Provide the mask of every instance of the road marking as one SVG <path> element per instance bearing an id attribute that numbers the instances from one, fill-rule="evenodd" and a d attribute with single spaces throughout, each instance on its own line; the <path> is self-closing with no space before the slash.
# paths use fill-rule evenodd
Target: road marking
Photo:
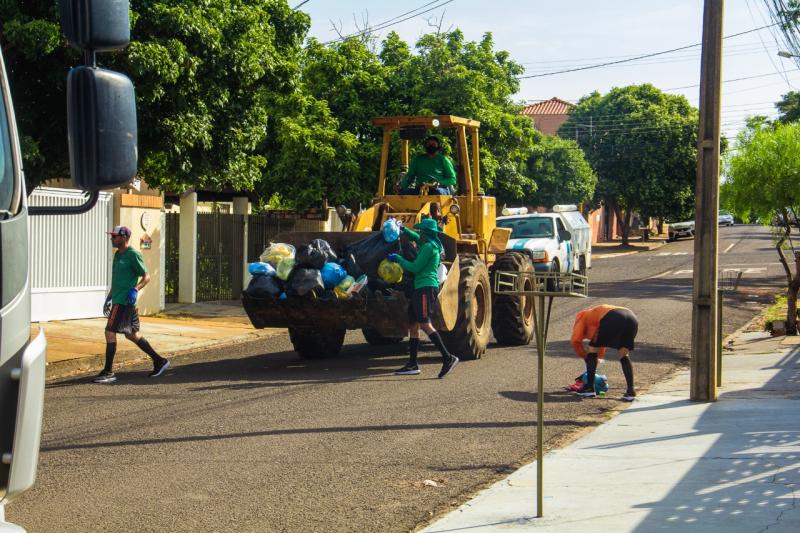
<path id="1" fill-rule="evenodd" d="M 638 283 L 642 282 L 659 278 L 665 276 L 669 275 L 672 271 L 667 271 L 647 278 L 637 279 L 639 280 L 634 280 L 633 283 Z"/>
<path id="2" fill-rule="evenodd" d="M 673 255 L 679 256 L 683 256 L 688 255 L 688 252 L 674 252 Z"/>
<path id="3" fill-rule="evenodd" d="M 732 249 L 735 245 L 737 243 L 733 243 L 729 245 L 722 253 L 726 253 Z"/>
<path id="4" fill-rule="evenodd" d="M 688 252 L 662 252 L 657 254 L 659 256 L 683 256 L 688 255 Z"/>
<path id="5" fill-rule="evenodd" d="M 686 274 L 691 274 L 693 273 L 693 269 L 685 269 L 683 270 L 679 270 L 674 273 L 677 277 L 677 275 Z"/>

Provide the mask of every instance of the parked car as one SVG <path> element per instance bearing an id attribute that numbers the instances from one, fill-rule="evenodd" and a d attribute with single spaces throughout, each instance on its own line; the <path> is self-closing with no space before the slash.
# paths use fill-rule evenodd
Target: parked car
<path id="1" fill-rule="evenodd" d="M 668 229 L 668 241 L 674 241 L 681 237 L 694 237 L 695 223 L 692 219 L 692 221 L 688 221 L 669 224 Z"/>
<path id="2" fill-rule="evenodd" d="M 721 226 L 734 226 L 734 217 L 730 212 L 721 210 L 718 217 L 718 224 Z"/>

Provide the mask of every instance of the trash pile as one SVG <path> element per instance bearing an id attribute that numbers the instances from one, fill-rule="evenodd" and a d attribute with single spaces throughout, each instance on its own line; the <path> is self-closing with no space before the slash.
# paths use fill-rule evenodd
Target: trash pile
<path id="1" fill-rule="evenodd" d="M 300 297 L 350 299 L 356 296 L 365 298 L 376 292 L 387 296 L 392 291 L 406 291 L 413 286 L 413 276 L 405 273 L 399 264 L 388 261 L 387 256 L 391 253 L 397 253 L 410 260 L 415 259 L 416 251 L 412 246 L 402 247 L 400 241 L 400 225 L 393 217 L 384 223 L 382 231 L 351 244 L 337 254 L 326 240 L 316 238 L 309 243 L 298 247 L 283 243 L 273 243 L 264 250 L 259 261 L 248 264 L 248 270 L 253 277 L 245 291 L 246 295 L 253 298 L 276 298 L 282 300 Z"/>

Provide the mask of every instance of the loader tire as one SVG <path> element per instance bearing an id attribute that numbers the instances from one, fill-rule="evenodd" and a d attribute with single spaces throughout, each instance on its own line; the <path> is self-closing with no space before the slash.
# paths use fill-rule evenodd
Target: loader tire
<path id="1" fill-rule="evenodd" d="M 380 346 L 383 345 L 391 345 L 399 343 L 403 341 L 404 337 L 387 337 L 381 334 L 376 330 L 372 328 L 362 328 L 362 332 L 365 339 L 370 345 Z"/>
<path id="2" fill-rule="evenodd" d="M 490 338 L 492 317 L 490 281 L 487 266 L 476 255 L 459 255 L 460 266 L 459 297 L 457 321 L 452 331 L 439 333 L 449 351 L 463 360 L 479 359 L 485 352 Z"/>
<path id="3" fill-rule="evenodd" d="M 324 329 L 305 327 L 289 327 L 289 336 L 295 350 L 301 358 L 308 359 L 321 359 L 334 357 L 338 355 L 343 344 L 346 331 L 345 329 Z"/>
<path id="4" fill-rule="evenodd" d="M 495 294 L 493 302 L 492 329 L 495 338 L 498 343 L 504 345 L 520 346 L 529 344 L 533 338 L 535 323 L 534 319 L 533 296 L 512 296 Z M 493 267 L 493 272 L 501 271 L 522 272 L 533 272 L 534 268 L 528 256 L 520 253 L 507 253 L 498 258 Z M 533 290 L 533 280 L 526 278 L 523 286 L 528 290 Z"/>

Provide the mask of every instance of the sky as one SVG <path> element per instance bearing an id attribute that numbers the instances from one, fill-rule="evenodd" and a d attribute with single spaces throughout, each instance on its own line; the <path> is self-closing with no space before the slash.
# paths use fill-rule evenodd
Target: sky
<path id="1" fill-rule="evenodd" d="M 459 28 L 468 40 L 479 40 L 485 32 L 492 32 L 496 50 L 507 50 L 514 60 L 526 67 L 526 76 L 613 61 L 700 43 L 702 36 L 703 0 L 515 0 L 407 0 L 403 1 L 367 0 L 307 0 L 300 8 L 311 16 L 310 35 L 324 41 L 336 40 L 339 32 L 346 35 L 364 29 L 366 20 L 372 26 L 394 19 L 407 19 L 375 33 L 381 37 L 394 30 L 411 45 L 422 35 L 432 30 L 431 24 L 441 20 L 441 29 Z M 779 32 L 773 27 L 723 40 L 722 133 L 732 139 L 741 128 L 747 116 L 757 114 L 776 116 L 774 104 L 786 92 L 800 88 L 800 72 L 794 60 L 778 57 L 777 52 L 782 49 Z M 648 82 L 669 93 L 682 94 L 694 105 L 698 105 L 700 70 L 700 50 L 698 46 L 681 51 L 607 67 L 522 80 L 517 101 L 532 102 L 556 97 L 573 102 L 595 90 L 604 93 L 614 87 Z M 725 4 L 723 35 L 731 35 L 771 24 L 764 0 L 728 0 Z M 399 16 L 419 8 L 427 14 Z"/>

